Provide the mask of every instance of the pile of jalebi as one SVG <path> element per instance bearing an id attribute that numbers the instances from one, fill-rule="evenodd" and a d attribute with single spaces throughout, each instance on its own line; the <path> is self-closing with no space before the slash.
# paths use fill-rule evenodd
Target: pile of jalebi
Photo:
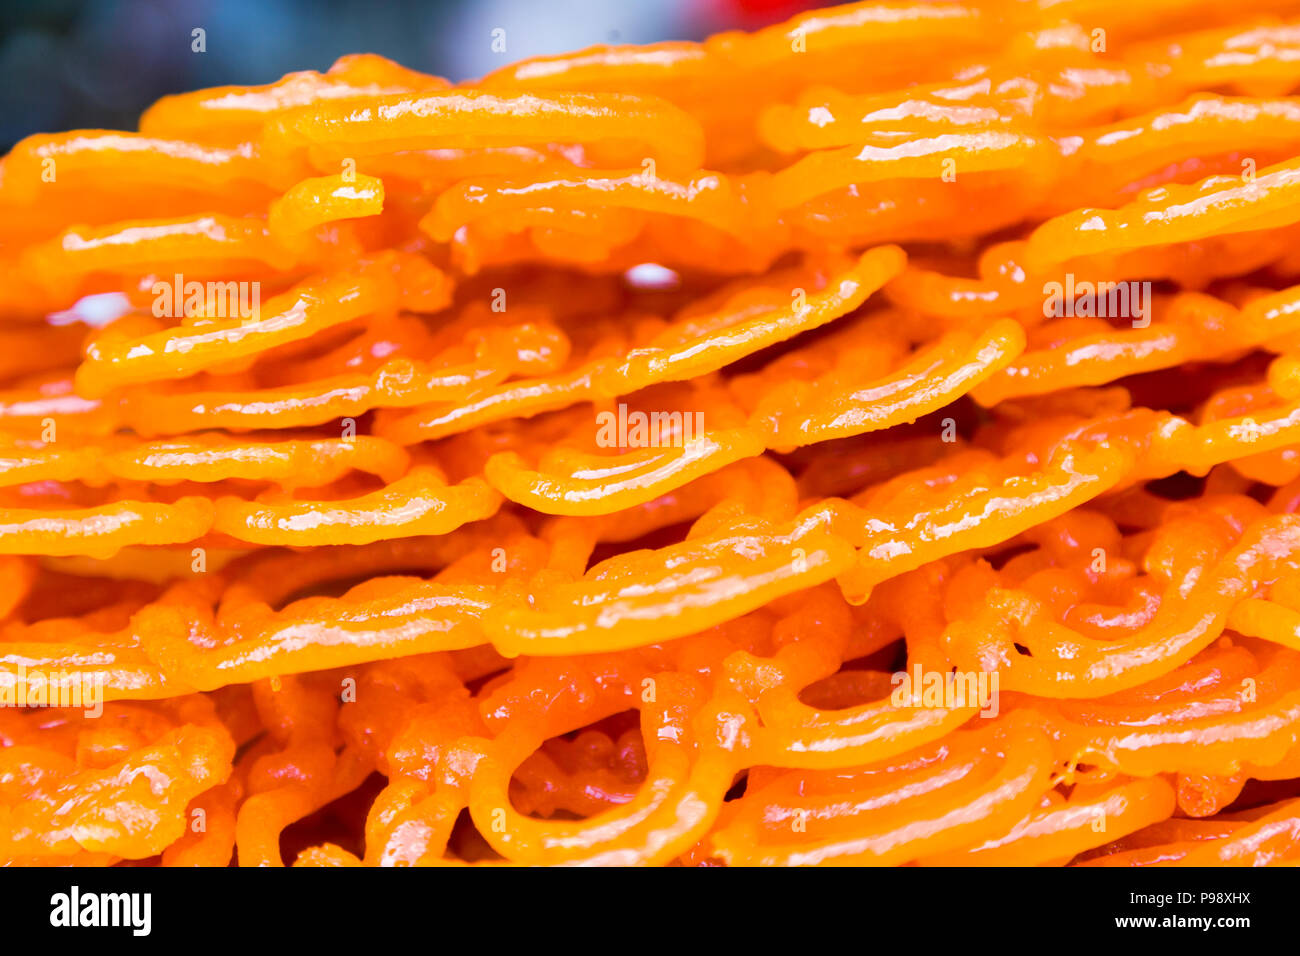
<path id="1" fill-rule="evenodd" d="M 128 132 L 85 130 L 26 138 L 2 161 L 0 205 L 0 858 L 11 864 L 309 865 L 568 864 L 1252 865 L 1300 862 L 1300 24 L 1298 0 L 873 0 L 812 13 L 754 33 L 530 59 L 459 86 L 365 54 L 260 87 L 225 87 L 163 98 Z"/>

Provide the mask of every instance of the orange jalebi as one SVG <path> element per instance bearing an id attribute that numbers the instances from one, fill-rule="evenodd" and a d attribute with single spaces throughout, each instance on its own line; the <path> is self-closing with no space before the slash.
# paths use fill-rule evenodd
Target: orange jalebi
<path id="1" fill-rule="evenodd" d="M 26 138 L 4 158 L 0 178 L 0 861 L 28 865 L 838 864 L 1156 866 L 1300 864 L 1300 77 L 1300 2 L 1191 0 L 868 0 L 694 43 L 602 47 L 528 60 L 458 85 L 364 54 L 269 84 L 167 96 L 143 114 L 138 132 L 83 130 Z"/>

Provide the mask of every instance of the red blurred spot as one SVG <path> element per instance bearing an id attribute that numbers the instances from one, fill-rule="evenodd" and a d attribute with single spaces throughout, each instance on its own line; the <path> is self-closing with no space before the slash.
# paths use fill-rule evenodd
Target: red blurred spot
<path id="1" fill-rule="evenodd" d="M 711 17 L 721 23 L 725 29 L 754 28 L 776 23 L 796 14 L 815 7 L 827 5 L 809 0 L 701 0 L 700 6 L 708 8 Z"/>

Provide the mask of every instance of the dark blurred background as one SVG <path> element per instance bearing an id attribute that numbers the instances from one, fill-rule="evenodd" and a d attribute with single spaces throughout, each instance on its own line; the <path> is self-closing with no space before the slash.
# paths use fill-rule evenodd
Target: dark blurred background
<path id="1" fill-rule="evenodd" d="M 643 43 L 671 39 L 696 40 L 723 29 L 761 27 L 818 4 L 805 0 L 391 0 L 97 0 L 1 0 L 0 5 L 0 151 L 28 134 L 78 128 L 134 129 L 141 110 L 162 95 L 216 85 L 268 83 L 293 70 L 326 70 L 338 56 L 358 52 L 377 52 L 412 68 L 458 80 L 475 77 L 523 57 L 574 50 L 598 43 Z M 506 52 L 493 52 L 492 37 L 495 28 L 505 29 Z M 192 30 L 204 29 L 206 52 L 192 52 Z"/>

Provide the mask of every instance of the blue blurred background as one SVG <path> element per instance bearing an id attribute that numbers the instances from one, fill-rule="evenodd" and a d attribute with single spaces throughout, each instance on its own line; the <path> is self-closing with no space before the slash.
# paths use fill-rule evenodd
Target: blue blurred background
<path id="1" fill-rule="evenodd" d="M 0 151 L 28 134 L 78 128 L 133 129 L 142 109 L 162 95 L 216 85 L 267 83 L 292 70 L 327 69 L 338 56 L 358 52 L 380 53 L 413 68 L 459 80 L 475 77 L 520 58 L 577 49 L 599 43 L 643 43 L 669 39 L 696 40 L 725 28 L 754 28 L 778 21 L 815 4 L 804 0 L 391 0 L 102 0 L 7 0 L 0 4 Z M 506 52 L 493 52 L 492 37 L 495 28 L 505 29 Z M 193 29 L 205 30 L 206 52 L 192 52 Z"/>

